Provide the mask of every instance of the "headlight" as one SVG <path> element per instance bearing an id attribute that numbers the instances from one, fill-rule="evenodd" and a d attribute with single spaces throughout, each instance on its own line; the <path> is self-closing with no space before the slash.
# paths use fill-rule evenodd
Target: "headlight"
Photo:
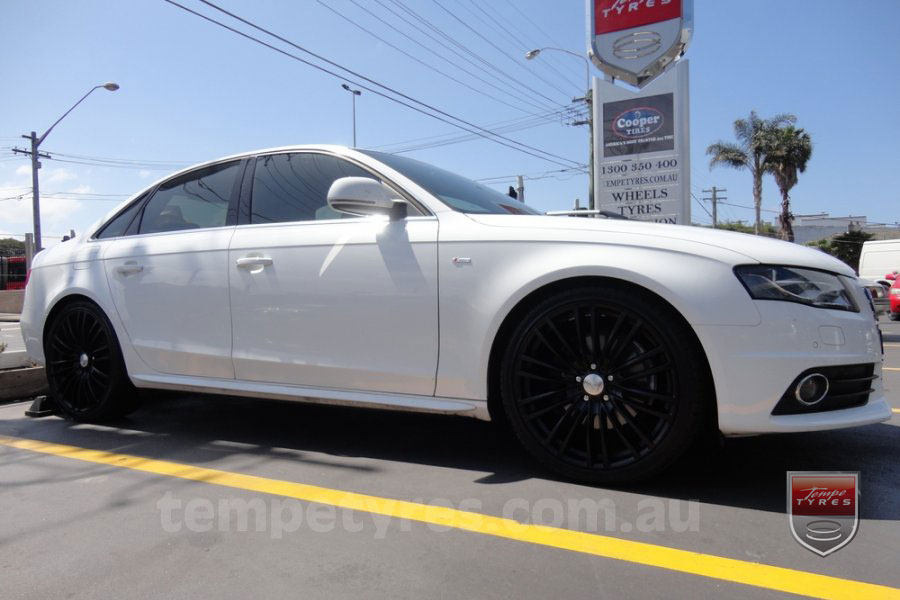
<path id="1" fill-rule="evenodd" d="M 775 300 L 799 303 L 816 307 L 857 312 L 859 310 L 842 278 L 837 275 L 823 271 L 794 267 L 766 265 L 746 265 L 737 267 L 733 270 L 752 298 L 760 300 Z"/>

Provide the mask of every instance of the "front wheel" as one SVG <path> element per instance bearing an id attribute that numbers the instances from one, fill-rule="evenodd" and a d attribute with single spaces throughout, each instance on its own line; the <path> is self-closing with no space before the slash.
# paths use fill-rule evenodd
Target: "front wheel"
<path id="1" fill-rule="evenodd" d="M 646 293 L 618 285 L 596 285 L 558 293 L 532 308 L 513 332 L 501 368 L 501 398 L 510 425 L 525 448 L 550 470 L 567 477 L 595 483 L 623 483 L 644 479 L 662 471 L 683 454 L 699 431 L 708 401 L 707 369 L 705 358 L 692 332 L 673 309 Z"/>
<path id="2" fill-rule="evenodd" d="M 75 301 L 65 306 L 53 319 L 45 335 L 46 371 L 51 397 L 56 407 L 63 416 L 80 421 L 96 421 L 123 415 L 136 407 L 136 392 L 128 378 L 115 332 L 103 312 L 93 303 L 86 301 Z"/>

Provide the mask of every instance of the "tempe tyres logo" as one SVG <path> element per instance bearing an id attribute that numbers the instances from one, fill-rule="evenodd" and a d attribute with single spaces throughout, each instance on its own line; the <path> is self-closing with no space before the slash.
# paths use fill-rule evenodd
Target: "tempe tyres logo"
<path id="1" fill-rule="evenodd" d="M 823 557 L 836 551 L 849 543 L 856 534 L 858 527 L 859 473 L 802 472 L 787 472 L 788 516 L 792 534 L 801 545 Z"/>
<path id="2" fill-rule="evenodd" d="M 648 107 L 640 107 L 625 111 L 618 115 L 613 121 L 613 133 L 620 138 L 629 139 L 637 139 L 649 136 L 658 131 L 663 127 L 665 121 L 662 113 L 658 110 Z"/>

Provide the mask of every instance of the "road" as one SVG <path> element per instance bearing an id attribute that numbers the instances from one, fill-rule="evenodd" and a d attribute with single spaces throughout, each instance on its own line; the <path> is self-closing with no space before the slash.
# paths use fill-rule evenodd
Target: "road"
<path id="1" fill-rule="evenodd" d="M 729 439 L 720 450 L 697 450 L 664 476 L 646 485 L 606 490 L 552 479 L 486 423 L 461 418 L 384 412 L 239 399 L 152 393 L 140 410 L 111 426 L 77 425 L 58 418 L 26 419 L 22 403 L 0 407 L 0 444 L 0 581 L 4 598 L 215 597 L 464 598 L 781 597 L 785 589 L 819 595 L 887 597 L 900 591 L 866 588 L 860 582 L 900 588 L 897 554 L 900 532 L 900 323 L 885 322 L 885 387 L 897 413 L 890 422 L 844 431 Z M 789 533 L 785 511 L 785 472 L 789 470 L 845 470 L 861 472 L 861 525 L 853 542 L 826 559 L 801 548 Z M 510 530 L 499 517 L 550 527 Z"/>

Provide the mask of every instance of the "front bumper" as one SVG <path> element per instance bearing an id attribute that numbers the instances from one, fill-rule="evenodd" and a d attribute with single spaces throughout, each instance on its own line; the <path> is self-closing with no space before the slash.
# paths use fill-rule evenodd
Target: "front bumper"
<path id="1" fill-rule="evenodd" d="M 762 322 L 755 326 L 699 326 L 695 329 L 706 352 L 713 375 L 717 397 L 719 429 L 726 435 L 811 431 L 866 425 L 890 419 L 893 413 L 885 400 L 882 379 L 882 351 L 880 334 L 871 312 L 866 306 L 860 313 L 821 309 L 783 302 L 756 301 Z M 875 378 L 867 404 L 851 408 L 802 414 L 772 415 L 773 409 L 799 374 L 810 368 L 873 363 Z"/>

